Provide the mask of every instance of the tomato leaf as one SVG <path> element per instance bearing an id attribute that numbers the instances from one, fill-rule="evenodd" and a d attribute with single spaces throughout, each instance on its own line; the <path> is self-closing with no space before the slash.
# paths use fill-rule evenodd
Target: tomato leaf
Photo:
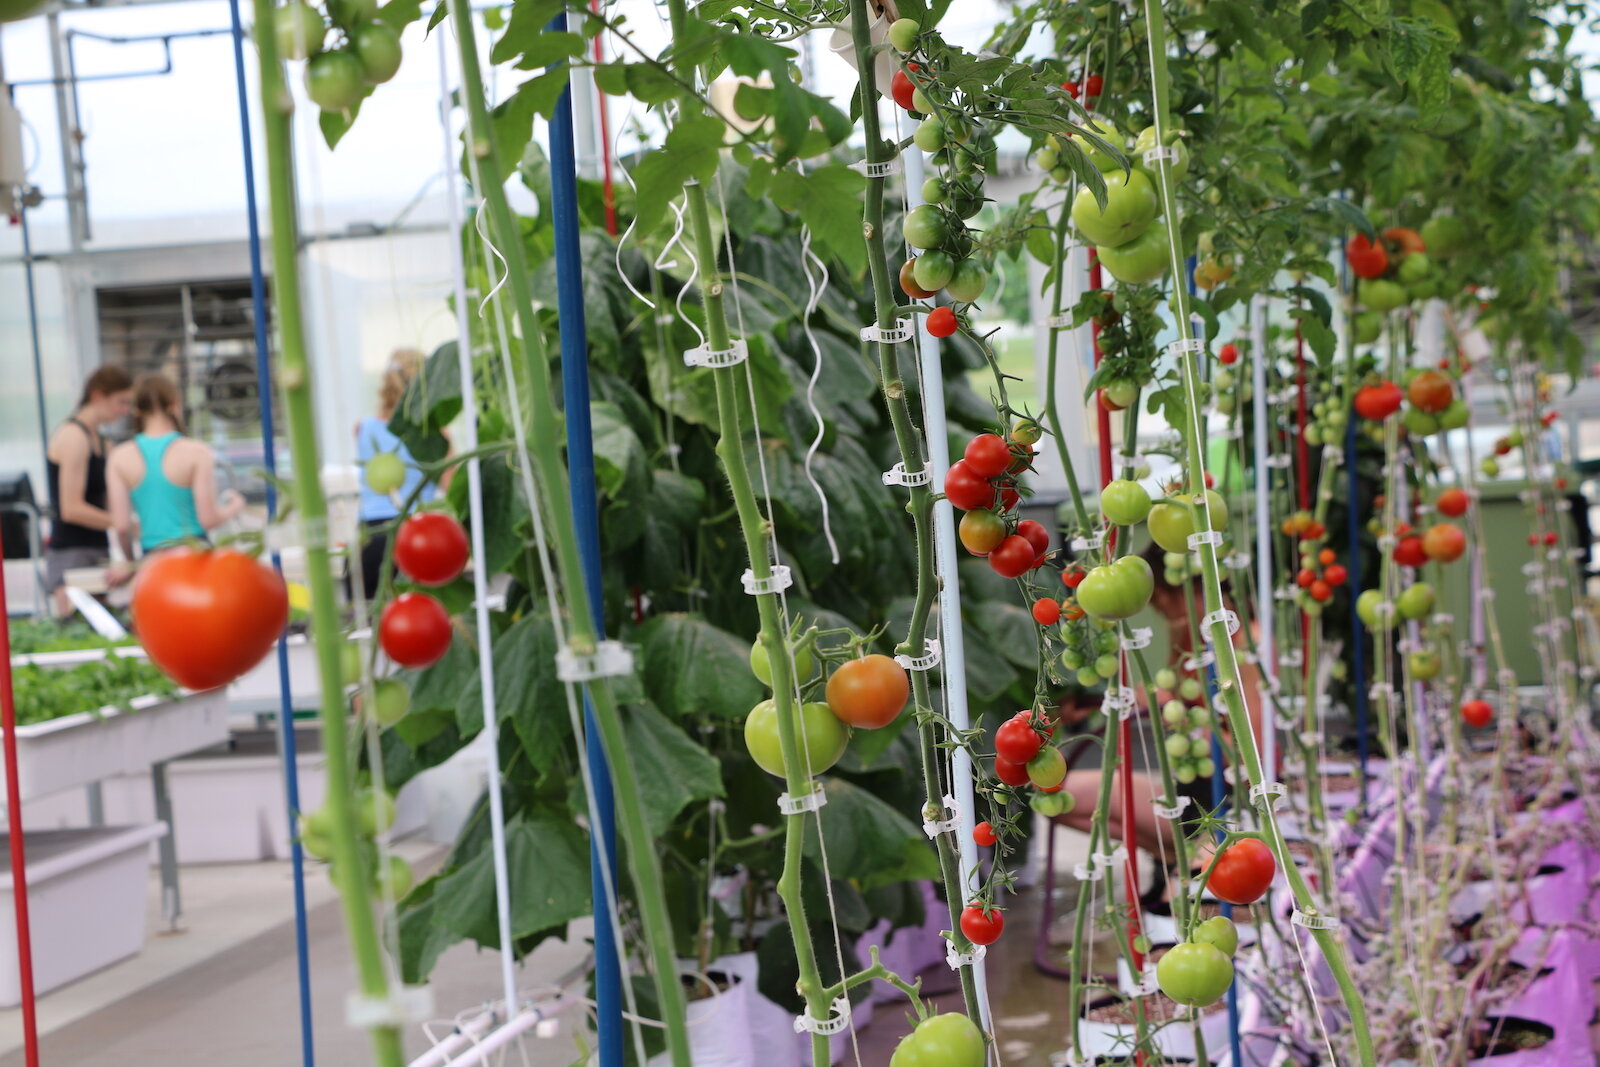
<path id="1" fill-rule="evenodd" d="M 641 647 L 641 675 L 646 689 L 662 712 L 674 719 L 699 716 L 741 721 L 753 706 L 765 697 L 766 690 L 750 670 L 748 659 L 750 643 L 695 616 L 675 613 L 655 616 L 638 629 L 636 637 Z"/>
<path id="2" fill-rule="evenodd" d="M 715 176 L 726 126 L 722 120 L 708 115 L 691 115 L 683 118 L 668 132 L 661 148 L 646 155 L 634 171 L 634 180 L 637 187 L 636 220 L 639 230 L 645 234 L 654 231 L 667 212 L 669 203 L 680 194 L 685 184 L 691 180 L 709 183 Z"/>
<path id="3" fill-rule="evenodd" d="M 567 816 L 546 811 L 524 811 L 512 816 L 506 826 L 506 852 L 511 884 L 518 887 L 511 900 L 512 935 L 519 940 L 563 927 L 568 921 L 590 914 L 589 854 L 585 836 Z M 485 846 L 463 864 L 441 876 L 434 890 L 433 921 L 443 929 L 476 941 L 484 947 L 499 947 L 493 852 Z"/>
<path id="4" fill-rule="evenodd" d="M 785 211 L 797 211 L 819 243 L 849 266 L 853 273 L 858 274 L 865 269 L 867 250 L 862 231 L 861 194 L 867 180 L 863 175 L 843 164 L 829 164 L 802 175 L 795 169 L 786 167 L 773 174 L 770 189 L 772 201 Z"/>
<path id="5" fill-rule="evenodd" d="M 652 836 L 661 836 L 670 828 L 683 808 L 694 801 L 724 796 L 720 765 L 712 756 L 652 705 L 642 701 L 624 706 L 622 714 L 633 771 L 637 778 L 642 796 L 648 798 L 644 812 L 646 824 Z"/>
<path id="6" fill-rule="evenodd" d="M 547 24 L 566 7 L 563 0 L 519 0 L 511 6 L 511 16 L 506 28 L 493 45 L 490 54 L 490 63 L 497 66 L 511 61 L 541 47 L 541 39 L 548 33 Z M 523 69 L 529 69 L 520 61 L 516 64 Z"/>

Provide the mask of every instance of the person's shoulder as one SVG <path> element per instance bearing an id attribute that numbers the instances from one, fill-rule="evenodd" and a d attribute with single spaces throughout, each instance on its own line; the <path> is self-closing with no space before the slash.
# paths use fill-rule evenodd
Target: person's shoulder
<path id="1" fill-rule="evenodd" d="M 79 454 L 86 454 L 89 450 L 89 438 L 82 432 L 74 428 L 71 422 L 63 422 L 54 429 L 47 445 L 47 453 L 53 456 L 69 456 Z"/>

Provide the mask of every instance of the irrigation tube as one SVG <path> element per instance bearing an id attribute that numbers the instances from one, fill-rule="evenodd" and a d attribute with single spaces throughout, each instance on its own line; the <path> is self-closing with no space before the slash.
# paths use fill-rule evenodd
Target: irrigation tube
<path id="1" fill-rule="evenodd" d="M 272 388 L 267 308 L 254 177 L 254 155 L 248 105 L 243 29 L 238 0 L 229 0 L 245 185 L 257 379 L 266 484 L 266 504 L 269 523 L 277 516 L 275 427 L 271 408 Z M 277 721 L 291 841 L 297 973 L 303 1066 L 313 1067 L 315 1060 L 303 850 L 294 829 L 300 808 L 297 751 L 286 633 L 281 633 L 276 646 L 280 700 Z M 274 550 L 270 558 L 281 576 L 281 556 Z"/>
<path id="2" fill-rule="evenodd" d="M 563 89 L 549 127 L 551 184 L 563 400 L 571 506 L 582 568 L 597 635 L 605 635 L 597 500 L 591 420 L 587 339 L 577 199 L 571 83 Z M 617 871 L 614 800 L 611 775 L 588 687 L 584 689 L 585 740 L 597 823 L 590 835 L 591 890 L 593 899 L 597 1030 L 601 1067 L 621 1067 L 624 1058 L 621 976 L 611 915 L 616 914 L 615 901 L 608 901 L 606 870 Z M 553 17 L 548 29 L 559 33 L 568 27 L 564 12 Z"/>
<path id="3" fill-rule="evenodd" d="M 957 730 L 964 731 L 971 727 L 966 678 L 954 514 L 951 502 L 941 497 L 933 506 L 936 573 L 943 579 L 939 597 L 940 627 L 946 714 Z M 923 330 L 919 332 L 919 363 L 929 466 L 933 486 L 942 486 L 950 464 L 940 340 Z M 952 753 L 951 781 L 958 817 L 957 844 L 965 887 L 970 892 L 977 891 L 979 861 L 973 832 L 976 819 L 972 761 L 968 749 L 959 745 Z M 909 210 L 923 203 L 921 192 L 924 175 L 923 152 L 913 148 L 903 154 Z M 981 1025 L 986 1032 L 992 1032 L 991 1012 L 986 981 L 986 962 L 979 958 L 972 967 L 978 996 Z"/>

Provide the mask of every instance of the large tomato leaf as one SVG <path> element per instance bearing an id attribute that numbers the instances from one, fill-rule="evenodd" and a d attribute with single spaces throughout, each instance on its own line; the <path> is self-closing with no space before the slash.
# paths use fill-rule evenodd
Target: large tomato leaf
<path id="1" fill-rule="evenodd" d="M 646 689 L 656 706 L 671 719 L 701 716 L 739 721 L 768 693 L 749 668 L 750 643 L 695 616 L 675 613 L 656 616 L 639 628 L 636 635 L 642 651 L 641 675 Z"/>

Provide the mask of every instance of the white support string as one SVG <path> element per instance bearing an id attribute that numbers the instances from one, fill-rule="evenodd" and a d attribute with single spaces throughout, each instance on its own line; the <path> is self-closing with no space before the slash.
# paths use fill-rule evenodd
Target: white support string
<path id="1" fill-rule="evenodd" d="M 1253 446 L 1257 469 L 1254 497 L 1256 545 L 1255 554 L 1257 592 L 1264 597 L 1272 587 L 1272 526 L 1270 518 L 1270 477 L 1263 466 L 1269 452 L 1266 401 L 1266 336 L 1268 303 L 1265 297 L 1256 297 L 1253 307 L 1251 368 L 1253 381 L 1252 400 Z M 1276 685 L 1280 674 L 1276 656 L 1276 634 L 1268 604 L 1267 617 L 1259 628 L 1260 670 L 1268 687 Z M 1262 716 L 1262 766 L 1269 771 L 1277 765 L 1277 729 L 1272 716 Z"/>

